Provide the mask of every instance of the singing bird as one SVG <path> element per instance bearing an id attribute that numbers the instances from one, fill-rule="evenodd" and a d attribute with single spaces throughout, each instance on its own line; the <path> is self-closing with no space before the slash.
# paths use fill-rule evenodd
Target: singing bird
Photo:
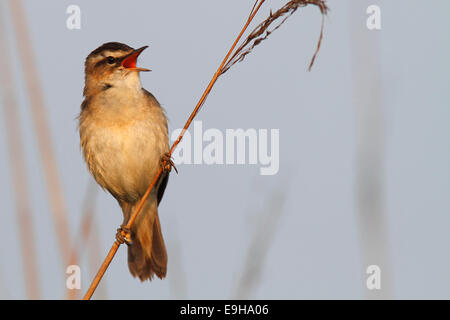
<path id="1" fill-rule="evenodd" d="M 158 214 L 158 206 L 163 196 L 168 180 L 170 168 L 164 167 L 163 173 L 150 194 L 130 230 L 126 228 L 127 222 L 163 163 L 170 163 L 167 119 L 163 109 L 153 95 L 141 87 L 140 72 L 151 70 L 136 67 L 137 58 L 147 46 L 135 50 L 128 45 L 116 42 L 108 42 L 93 51 L 87 57 L 85 63 L 85 76 L 84 99 L 79 117 L 80 144 L 87 167 L 99 185 L 110 192 L 118 202 L 123 212 L 123 223 L 116 236 L 117 240 L 128 245 L 128 265 L 131 274 L 142 281 L 152 279 L 154 275 L 161 279 L 165 277 L 167 270 L 167 255 Z"/>

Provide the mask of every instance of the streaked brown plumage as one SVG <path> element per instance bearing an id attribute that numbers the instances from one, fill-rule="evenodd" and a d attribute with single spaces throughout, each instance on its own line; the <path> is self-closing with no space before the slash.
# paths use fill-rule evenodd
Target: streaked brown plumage
<path id="1" fill-rule="evenodd" d="M 142 88 L 138 71 L 149 71 L 135 66 L 136 59 L 145 47 L 137 50 L 120 43 L 113 42 L 104 44 L 95 50 L 87 57 L 85 65 L 85 78 L 84 99 L 79 118 L 80 143 L 87 166 L 99 185 L 110 192 L 117 200 L 122 209 L 124 218 L 123 225 L 127 223 L 130 217 L 161 165 L 161 157 L 169 151 L 167 119 L 161 106 L 152 94 Z M 131 230 L 132 243 L 128 247 L 128 264 L 131 274 L 141 280 L 152 279 L 154 275 L 161 278 L 165 277 L 167 270 L 167 255 L 158 214 L 158 206 L 162 198 L 168 179 L 168 173 L 165 172 L 147 199 Z"/>

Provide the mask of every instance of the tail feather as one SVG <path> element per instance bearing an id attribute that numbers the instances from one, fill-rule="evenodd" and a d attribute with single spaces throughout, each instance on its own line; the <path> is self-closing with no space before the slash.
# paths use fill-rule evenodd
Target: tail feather
<path id="1" fill-rule="evenodd" d="M 160 222 L 158 214 L 156 212 L 156 217 L 155 221 L 153 225 L 153 238 L 151 258 L 151 265 L 152 269 L 159 278 L 164 278 L 166 274 L 167 270 L 167 253 L 164 241 L 162 234 Z"/>
<path id="2" fill-rule="evenodd" d="M 132 229 L 132 243 L 128 247 L 128 264 L 130 272 L 134 277 L 139 277 L 140 281 L 152 280 L 155 274 L 160 280 L 166 276 L 167 268 L 167 254 L 165 245 L 161 230 L 156 201 L 149 201 L 149 199 L 142 209 L 142 211 L 137 218 Z"/>

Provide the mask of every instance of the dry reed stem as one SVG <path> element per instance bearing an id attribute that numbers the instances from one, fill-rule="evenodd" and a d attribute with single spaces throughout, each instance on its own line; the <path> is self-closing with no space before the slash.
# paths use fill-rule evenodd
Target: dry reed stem
<path id="1" fill-rule="evenodd" d="M 95 235 L 95 232 L 91 231 L 96 227 L 94 223 L 94 207 L 97 194 L 97 187 L 92 179 L 90 181 L 86 190 L 82 210 L 81 208 L 82 214 L 81 223 L 75 237 L 78 240 L 73 244 L 73 248 L 70 257 L 70 264 L 77 264 L 77 261 L 82 258 L 80 254 L 82 248 L 88 243 L 90 237 Z M 90 241 L 90 245 L 93 250 L 89 260 L 93 264 L 97 259 L 97 253 L 100 246 L 98 237 L 92 237 Z M 67 289 L 67 299 L 72 300 L 77 299 L 78 290 Z M 93 269 L 97 269 L 95 265 Z"/>
<path id="2" fill-rule="evenodd" d="M 10 63 L 11 59 L 8 55 L 7 39 L 4 33 L 5 30 L 3 20 L 0 12 L 0 82 L 2 89 L 6 135 L 8 142 L 8 151 L 13 181 L 15 204 L 17 215 L 17 221 L 19 229 L 19 236 L 22 253 L 22 258 L 25 274 L 25 281 L 28 297 L 31 299 L 40 299 L 40 282 L 37 264 L 37 258 L 34 244 L 35 240 L 34 232 L 32 224 L 32 217 L 28 181 L 26 173 L 25 156 L 23 149 L 24 145 L 21 132 L 20 119 L 18 112 L 18 104 L 15 97 L 14 82 L 14 78 Z"/>
<path id="3" fill-rule="evenodd" d="M 266 0 L 256 0 L 254 5 L 246 22 L 216 72 L 187 121 L 177 139 L 173 144 L 168 155 L 171 155 L 182 139 L 187 130 L 207 98 L 218 78 L 232 66 L 230 64 L 225 71 L 225 66 L 231 61 L 230 57 L 245 32 L 264 2 Z M 260 29 L 263 33 L 273 21 L 285 14 L 284 10 L 279 12 L 288 5 L 287 11 L 295 11 L 294 7 L 304 6 L 311 4 L 319 6 L 323 15 L 327 12 L 327 8 L 324 0 L 293 0 L 281 9 L 276 12 L 280 13 L 275 17 L 271 14 L 261 25 L 267 26 Z M 88 301 L 92 296 L 121 244 L 116 240 L 107 255 L 96 276 L 93 280 L 83 299 Z M 135 211 L 129 220 L 126 227 L 130 228 L 143 206 L 148 196 L 158 180 L 168 162 L 165 160 L 163 164 L 152 181 L 146 192 L 139 203 Z M 250 37 L 256 33 L 259 27 L 256 28 L 243 43 L 252 43 L 251 39 L 248 41 Z M 246 45 L 238 47 L 233 57 L 238 56 Z M 313 58 L 314 60 L 320 46 L 320 42 L 317 47 L 316 52 Z M 270 18 L 271 22 L 266 24 L 266 23 Z M 243 60 L 239 59 L 233 64 Z M 322 39 L 322 32 L 319 41 Z"/>
<path id="4" fill-rule="evenodd" d="M 222 74 L 229 70 L 233 65 L 244 60 L 245 57 L 258 45 L 265 40 L 287 20 L 290 16 L 296 12 L 299 7 L 304 7 L 310 4 L 318 6 L 322 14 L 322 21 L 320 34 L 316 49 L 310 63 L 308 70 L 311 70 L 321 45 L 323 35 L 324 23 L 324 19 L 327 13 L 328 8 L 323 0 L 292 0 L 286 4 L 274 13 L 270 12 L 269 17 L 261 23 L 251 32 L 247 38 L 236 51 L 223 68 Z M 269 31 L 269 28 L 275 21 L 284 16 L 285 17 Z"/>
<path id="5" fill-rule="evenodd" d="M 89 271 L 88 269 L 90 275 L 95 275 L 97 271 L 98 267 L 102 262 L 103 254 L 100 249 L 100 240 L 98 232 L 91 232 L 90 242 L 97 244 L 95 245 L 91 245 L 88 255 L 88 263 Z M 101 287 L 97 289 L 96 294 L 99 299 L 107 299 L 108 296 L 107 283 L 103 282 Z M 98 224 L 94 220 L 92 223 L 91 229 L 98 228 Z"/>
<path id="6" fill-rule="evenodd" d="M 9 6 L 11 10 L 12 19 L 16 35 L 19 55 L 21 59 L 23 74 L 31 107 L 31 111 L 38 143 L 40 155 L 44 171 L 49 199 L 57 236 L 57 240 L 64 265 L 69 262 L 70 246 L 70 235 L 67 218 L 67 213 L 62 191 L 59 175 L 57 171 L 57 164 L 53 150 L 51 136 L 46 116 L 46 111 L 42 91 L 40 86 L 37 68 L 33 54 L 33 50 L 21 1 L 17 0 L 9 0 Z"/>
<path id="7" fill-rule="evenodd" d="M 187 285 L 185 268 L 183 263 L 182 244 L 181 240 L 178 236 L 178 225 L 176 215 L 172 215 L 170 226 L 172 230 L 171 231 L 173 235 L 169 239 L 168 245 L 168 249 L 170 253 L 171 263 L 171 275 L 169 278 L 169 291 L 171 298 L 177 300 L 184 299 L 188 299 L 188 285 Z"/>
<path id="8" fill-rule="evenodd" d="M 351 39 L 352 83 L 352 98 L 354 113 L 356 145 L 355 164 L 355 195 L 356 221 L 359 234 L 360 256 L 361 266 L 370 266 L 375 260 L 383 273 L 383 285 L 381 290 L 364 290 L 365 299 L 394 299 L 395 282 L 392 276 L 392 267 L 389 231 L 389 221 L 386 209 L 386 177 L 385 173 L 386 157 L 386 118 L 383 92 L 382 75 L 378 67 L 381 63 L 379 55 L 375 54 L 380 48 L 379 39 L 368 37 L 358 29 L 359 22 L 358 13 L 365 9 L 370 4 L 370 0 L 366 0 L 349 7 L 350 11 L 349 31 Z M 361 277 L 366 277 L 366 270 L 361 268 Z"/>
<path id="9" fill-rule="evenodd" d="M 284 207 L 286 200 L 286 183 L 283 183 L 280 187 L 271 192 L 271 194 L 265 197 L 267 200 L 264 206 L 264 210 L 258 213 L 258 224 L 248 246 L 238 284 L 234 295 L 231 299 L 251 299 L 251 294 L 256 291 L 261 278 L 262 278 L 266 260 L 270 246 L 273 244 L 275 236 L 279 228 L 279 223 L 284 212 Z"/>

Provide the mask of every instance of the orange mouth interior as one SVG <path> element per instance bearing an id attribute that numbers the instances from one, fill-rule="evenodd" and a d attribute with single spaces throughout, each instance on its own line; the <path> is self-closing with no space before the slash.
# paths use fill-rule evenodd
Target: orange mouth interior
<path id="1" fill-rule="evenodd" d="M 138 57 L 140 53 L 141 52 L 136 52 L 134 53 L 125 59 L 123 60 L 122 65 L 125 68 L 132 69 L 136 68 L 136 62 Z"/>

